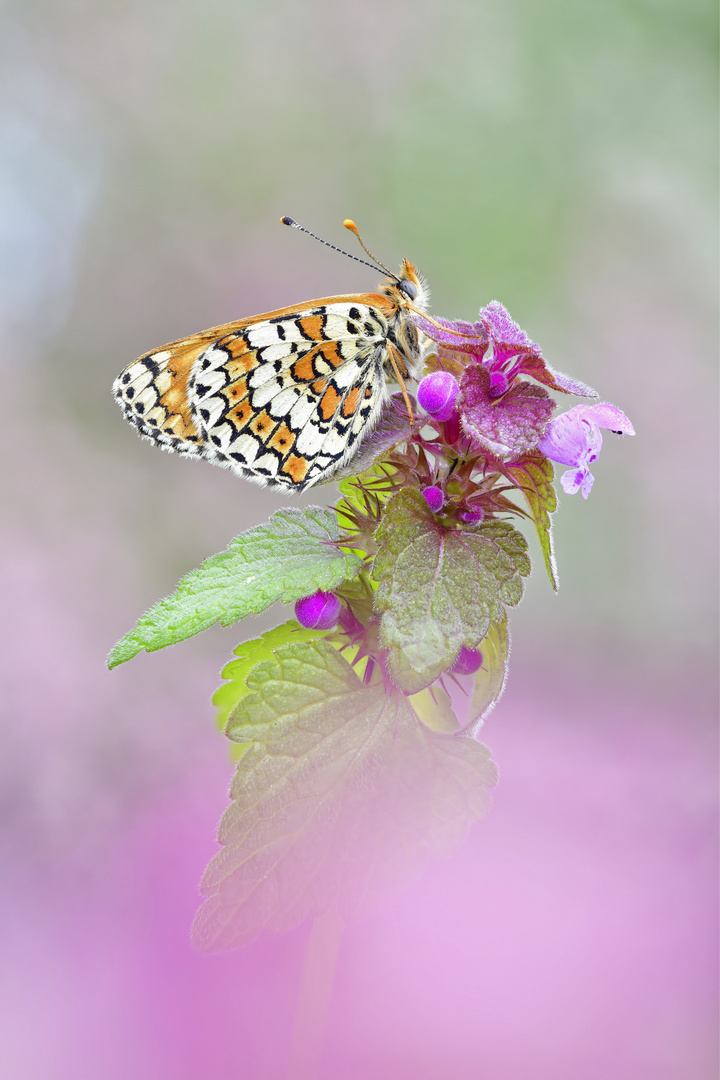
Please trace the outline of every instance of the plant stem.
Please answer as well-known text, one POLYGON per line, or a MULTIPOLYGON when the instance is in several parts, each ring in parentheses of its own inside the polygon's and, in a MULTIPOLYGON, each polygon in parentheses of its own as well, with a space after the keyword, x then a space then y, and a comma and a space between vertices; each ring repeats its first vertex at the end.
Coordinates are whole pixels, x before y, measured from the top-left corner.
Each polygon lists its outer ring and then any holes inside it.
POLYGON ((324 1039, 325 1023, 334 979, 336 963, 345 922, 334 909, 314 919, 306 950, 295 1017, 291 1049, 289 1080, 316 1080, 324 1039))

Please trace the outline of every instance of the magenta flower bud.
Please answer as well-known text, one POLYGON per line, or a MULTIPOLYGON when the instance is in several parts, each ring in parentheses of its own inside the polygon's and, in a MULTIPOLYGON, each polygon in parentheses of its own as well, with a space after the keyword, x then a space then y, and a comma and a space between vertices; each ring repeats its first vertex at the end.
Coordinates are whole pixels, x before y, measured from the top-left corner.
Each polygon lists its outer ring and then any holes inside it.
POLYGON ((461 520, 469 524, 476 524, 482 521, 485 517, 485 513, 481 508, 473 511, 467 511, 461 514, 461 520))
POLYGON ((418 388, 417 399, 422 409, 434 419, 441 421, 446 421, 452 416, 459 391, 459 385, 454 376, 448 372, 442 371, 437 371, 426 376, 420 383, 418 388))
POLYGON ((437 486, 433 485, 422 490, 422 494, 429 508, 434 514, 439 512, 444 504, 444 495, 441 489, 437 486))
POLYGON ((491 398, 499 397, 507 391, 509 383, 507 377, 503 372, 497 371, 490 371, 490 383, 488 393, 491 398))
POLYGON ((334 627, 337 623, 341 607, 341 602, 333 593, 320 590, 310 596, 298 600, 295 605, 295 614, 298 621, 304 628, 324 630, 334 627))
POLYGON ((450 669, 453 674, 466 675, 475 673, 482 666, 483 660, 482 653, 478 650, 469 648, 465 646, 461 646, 457 659, 450 669))

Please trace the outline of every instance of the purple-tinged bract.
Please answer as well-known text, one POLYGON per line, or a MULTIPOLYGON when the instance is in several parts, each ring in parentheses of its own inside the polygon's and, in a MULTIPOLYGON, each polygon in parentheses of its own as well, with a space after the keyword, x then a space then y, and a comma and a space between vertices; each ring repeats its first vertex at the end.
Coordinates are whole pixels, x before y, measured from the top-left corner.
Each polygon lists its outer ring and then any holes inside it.
POLYGON ((555 403, 544 389, 519 378, 503 393, 497 394, 497 382, 493 388, 492 375, 484 364, 467 367, 463 376, 458 404, 463 429, 488 453, 500 458, 515 457, 522 453, 535 449, 555 408, 555 403))

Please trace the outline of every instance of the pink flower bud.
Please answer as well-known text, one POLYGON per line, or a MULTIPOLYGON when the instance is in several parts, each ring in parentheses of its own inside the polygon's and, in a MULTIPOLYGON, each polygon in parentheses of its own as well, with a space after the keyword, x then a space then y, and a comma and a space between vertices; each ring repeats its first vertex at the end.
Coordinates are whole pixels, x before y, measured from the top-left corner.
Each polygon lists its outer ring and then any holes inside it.
POLYGON ((438 513, 444 504, 444 495, 441 489, 437 486, 433 485, 422 490, 422 494, 430 510, 434 513, 438 513))
POLYGON ((295 614, 298 621, 304 628, 324 630, 329 629, 336 625, 341 607, 340 600, 331 592, 318 591, 310 596, 298 600, 295 605, 295 614))
POLYGON ((474 674, 482 665, 483 661, 482 653, 478 650, 469 648, 465 646, 461 646, 457 659, 450 669, 451 673, 462 675, 474 674))
POLYGON ((417 399, 422 409, 434 419, 445 421, 453 414, 457 397, 459 392, 459 386, 457 381, 451 373, 443 371, 437 371, 426 376, 420 383, 418 388, 417 399))
POLYGON ((460 516, 463 521, 469 524, 476 524, 482 521, 485 516, 485 512, 481 509, 480 509, 463 512, 460 516))

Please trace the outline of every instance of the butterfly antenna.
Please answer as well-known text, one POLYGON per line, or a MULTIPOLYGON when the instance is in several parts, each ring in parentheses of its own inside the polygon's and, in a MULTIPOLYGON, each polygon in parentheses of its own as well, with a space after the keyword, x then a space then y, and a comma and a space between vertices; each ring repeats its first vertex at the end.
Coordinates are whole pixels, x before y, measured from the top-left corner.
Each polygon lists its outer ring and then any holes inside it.
MULTIPOLYGON (((332 244, 313 233, 298 223, 292 218, 288 216, 284 216, 280 219, 283 224, 294 228, 305 233, 325 245, 336 251, 377 271, 380 269, 390 274, 383 265, 379 263, 370 263, 332 244)), ((363 243, 363 248, 367 251, 363 243)), ((396 277, 395 274, 390 276, 396 277)))
POLYGON ((357 226, 351 219, 345 219, 343 222, 344 227, 355 234, 363 249, 376 264, 390 276, 398 280, 397 275, 388 270, 385 266, 371 254, 360 236, 357 226))

